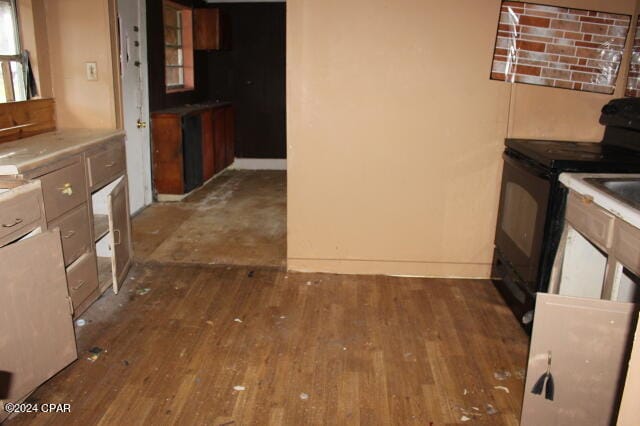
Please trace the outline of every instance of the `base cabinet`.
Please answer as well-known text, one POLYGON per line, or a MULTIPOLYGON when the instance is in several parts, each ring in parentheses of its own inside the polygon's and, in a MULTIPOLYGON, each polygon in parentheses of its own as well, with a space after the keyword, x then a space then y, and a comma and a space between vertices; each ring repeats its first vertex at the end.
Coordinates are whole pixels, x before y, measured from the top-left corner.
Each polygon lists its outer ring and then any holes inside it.
POLYGON ((233 163, 234 159, 234 140, 235 136, 233 107, 227 103, 217 104, 195 105, 152 112, 153 176, 155 192, 160 195, 183 195, 202 185, 206 181, 233 163))

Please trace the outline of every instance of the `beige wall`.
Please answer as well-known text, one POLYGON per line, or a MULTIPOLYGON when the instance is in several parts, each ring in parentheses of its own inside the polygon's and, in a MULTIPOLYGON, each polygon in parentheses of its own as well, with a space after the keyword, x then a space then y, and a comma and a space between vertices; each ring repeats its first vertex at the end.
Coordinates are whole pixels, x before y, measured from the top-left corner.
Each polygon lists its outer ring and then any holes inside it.
POLYGON ((116 109, 114 97, 114 70, 112 66, 112 46, 110 37, 109 0, 57 0, 45 2, 49 53, 51 66, 51 77, 54 97, 56 102, 57 124, 59 128, 83 127, 88 128, 116 128, 116 109), (87 81, 85 74, 85 62, 97 62, 98 74, 98 81, 87 81))
MULTIPOLYGON (((500 2, 496 0, 461 0, 454 2, 427 0, 289 0, 287 4, 288 212, 288 264, 290 269, 338 272, 477 277, 489 276, 498 199, 503 143, 508 128, 511 136, 598 140, 603 132, 597 121, 599 109, 611 96, 490 81, 489 75, 500 2)), ((565 5, 632 14, 635 8, 635 0, 561 2, 565 5)))

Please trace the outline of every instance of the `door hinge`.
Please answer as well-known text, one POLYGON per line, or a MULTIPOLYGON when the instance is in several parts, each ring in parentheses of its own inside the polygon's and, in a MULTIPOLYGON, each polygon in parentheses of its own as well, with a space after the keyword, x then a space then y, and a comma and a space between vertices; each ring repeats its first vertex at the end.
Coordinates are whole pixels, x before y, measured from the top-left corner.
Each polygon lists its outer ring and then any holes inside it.
POLYGON ((73 318, 74 311, 73 302, 71 298, 72 297, 67 296, 68 305, 70 314, 73 318))

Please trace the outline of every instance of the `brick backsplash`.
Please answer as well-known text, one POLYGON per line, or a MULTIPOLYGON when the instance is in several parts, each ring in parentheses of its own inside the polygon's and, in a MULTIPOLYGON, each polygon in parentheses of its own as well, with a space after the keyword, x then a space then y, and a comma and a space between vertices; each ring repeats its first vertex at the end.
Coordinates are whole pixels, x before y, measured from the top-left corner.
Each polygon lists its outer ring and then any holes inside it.
POLYGON ((630 16, 593 11, 572 9, 521 2, 503 1, 501 10, 492 66, 491 79, 519 83, 524 83, 570 89, 610 94, 614 93, 616 80, 630 22, 630 16))
MULTIPOLYGON (((625 96, 632 97, 640 97, 640 28, 637 27, 635 35, 627 81, 625 96)), ((640 16, 636 19, 640 20, 640 16)))

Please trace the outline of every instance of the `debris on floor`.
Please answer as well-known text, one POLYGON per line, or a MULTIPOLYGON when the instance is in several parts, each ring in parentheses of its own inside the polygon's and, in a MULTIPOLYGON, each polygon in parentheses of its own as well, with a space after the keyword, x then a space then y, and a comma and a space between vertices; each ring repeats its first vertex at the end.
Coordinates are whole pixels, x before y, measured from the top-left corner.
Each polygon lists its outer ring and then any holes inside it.
POLYGON ((311 281, 307 281, 306 284, 307 286, 311 286, 313 283, 311 281))
POLYGON ((515 372, 515 377, 518 379, 522 380, 524 379, 526 374, 524 369, 520 369, 515 372))
POLYGON ((283 315, 279 317, 281 318, 279 319, 284 319, 287 317, 283 315))
POLYGON ((300 399, 302 400, 306 400, 309 399, 309 395, 305 393, 301 393, 300 395, 300 399))
POLYGON ((76 319, 76 324, 78 327, 82 327, 86 325, 86 320, 82 319, 78 319, 77 321, 76 319))
POLYGON ((509 388, 508 388, 504 386, 494 386, 494 389, 500 390, 506 392, 508 395, 510 392, 509 388))
POLYGON ((141 288, 136 290, 136 294, 140 295, 144 295, 151 291, 151 289, 149 288, 141 288))
POLYGON ((247 276, 250 278, 252 278, 254 276, 255 272, 256 271, 252 270, 248 272, 247 276))
POLYGON ((498 413, 498 411, 492 404, 486 403, 485 406, 486 413, 489 415, 494 415, 498 413))
POLYGON ((503 381, 509 379, 507 378, 511 377, 511 373, 507 370, 499 370, 494 372, 494 378, 497 380, 503 381))
POLYGON ((463 395, 467 395, 469 392, 466 388, 463 390, 463 395))
POLYGON ((207 322, 205 323, 211 326, 215 325, 214 324, 213 321, 208 320, 204 322, 207 322))
POLYGON ((123 359, 122 364, 127 367, 127 366, 131 365, 130 364, 128 360, 124 360, 123 359))
POLYGON ((471 418, 465 415, 464 415, 459 419, 463 422, 466 422, 471 420, 471 418))
POLYGON ((239 391, 244 391, 246 388, 243 386, 237 385, 233 387, 234 390, 239 391))
POLYGON ((235 317, 234 322, 242 323, 243 322, 240 318, 236 318, 235 317))
POLYGON ((101 348, 96 346, 92 348, 88 351, 90 354, 87 358, 88 361, 94 362, 99 358, 102 352, 106 352, 101 348))

